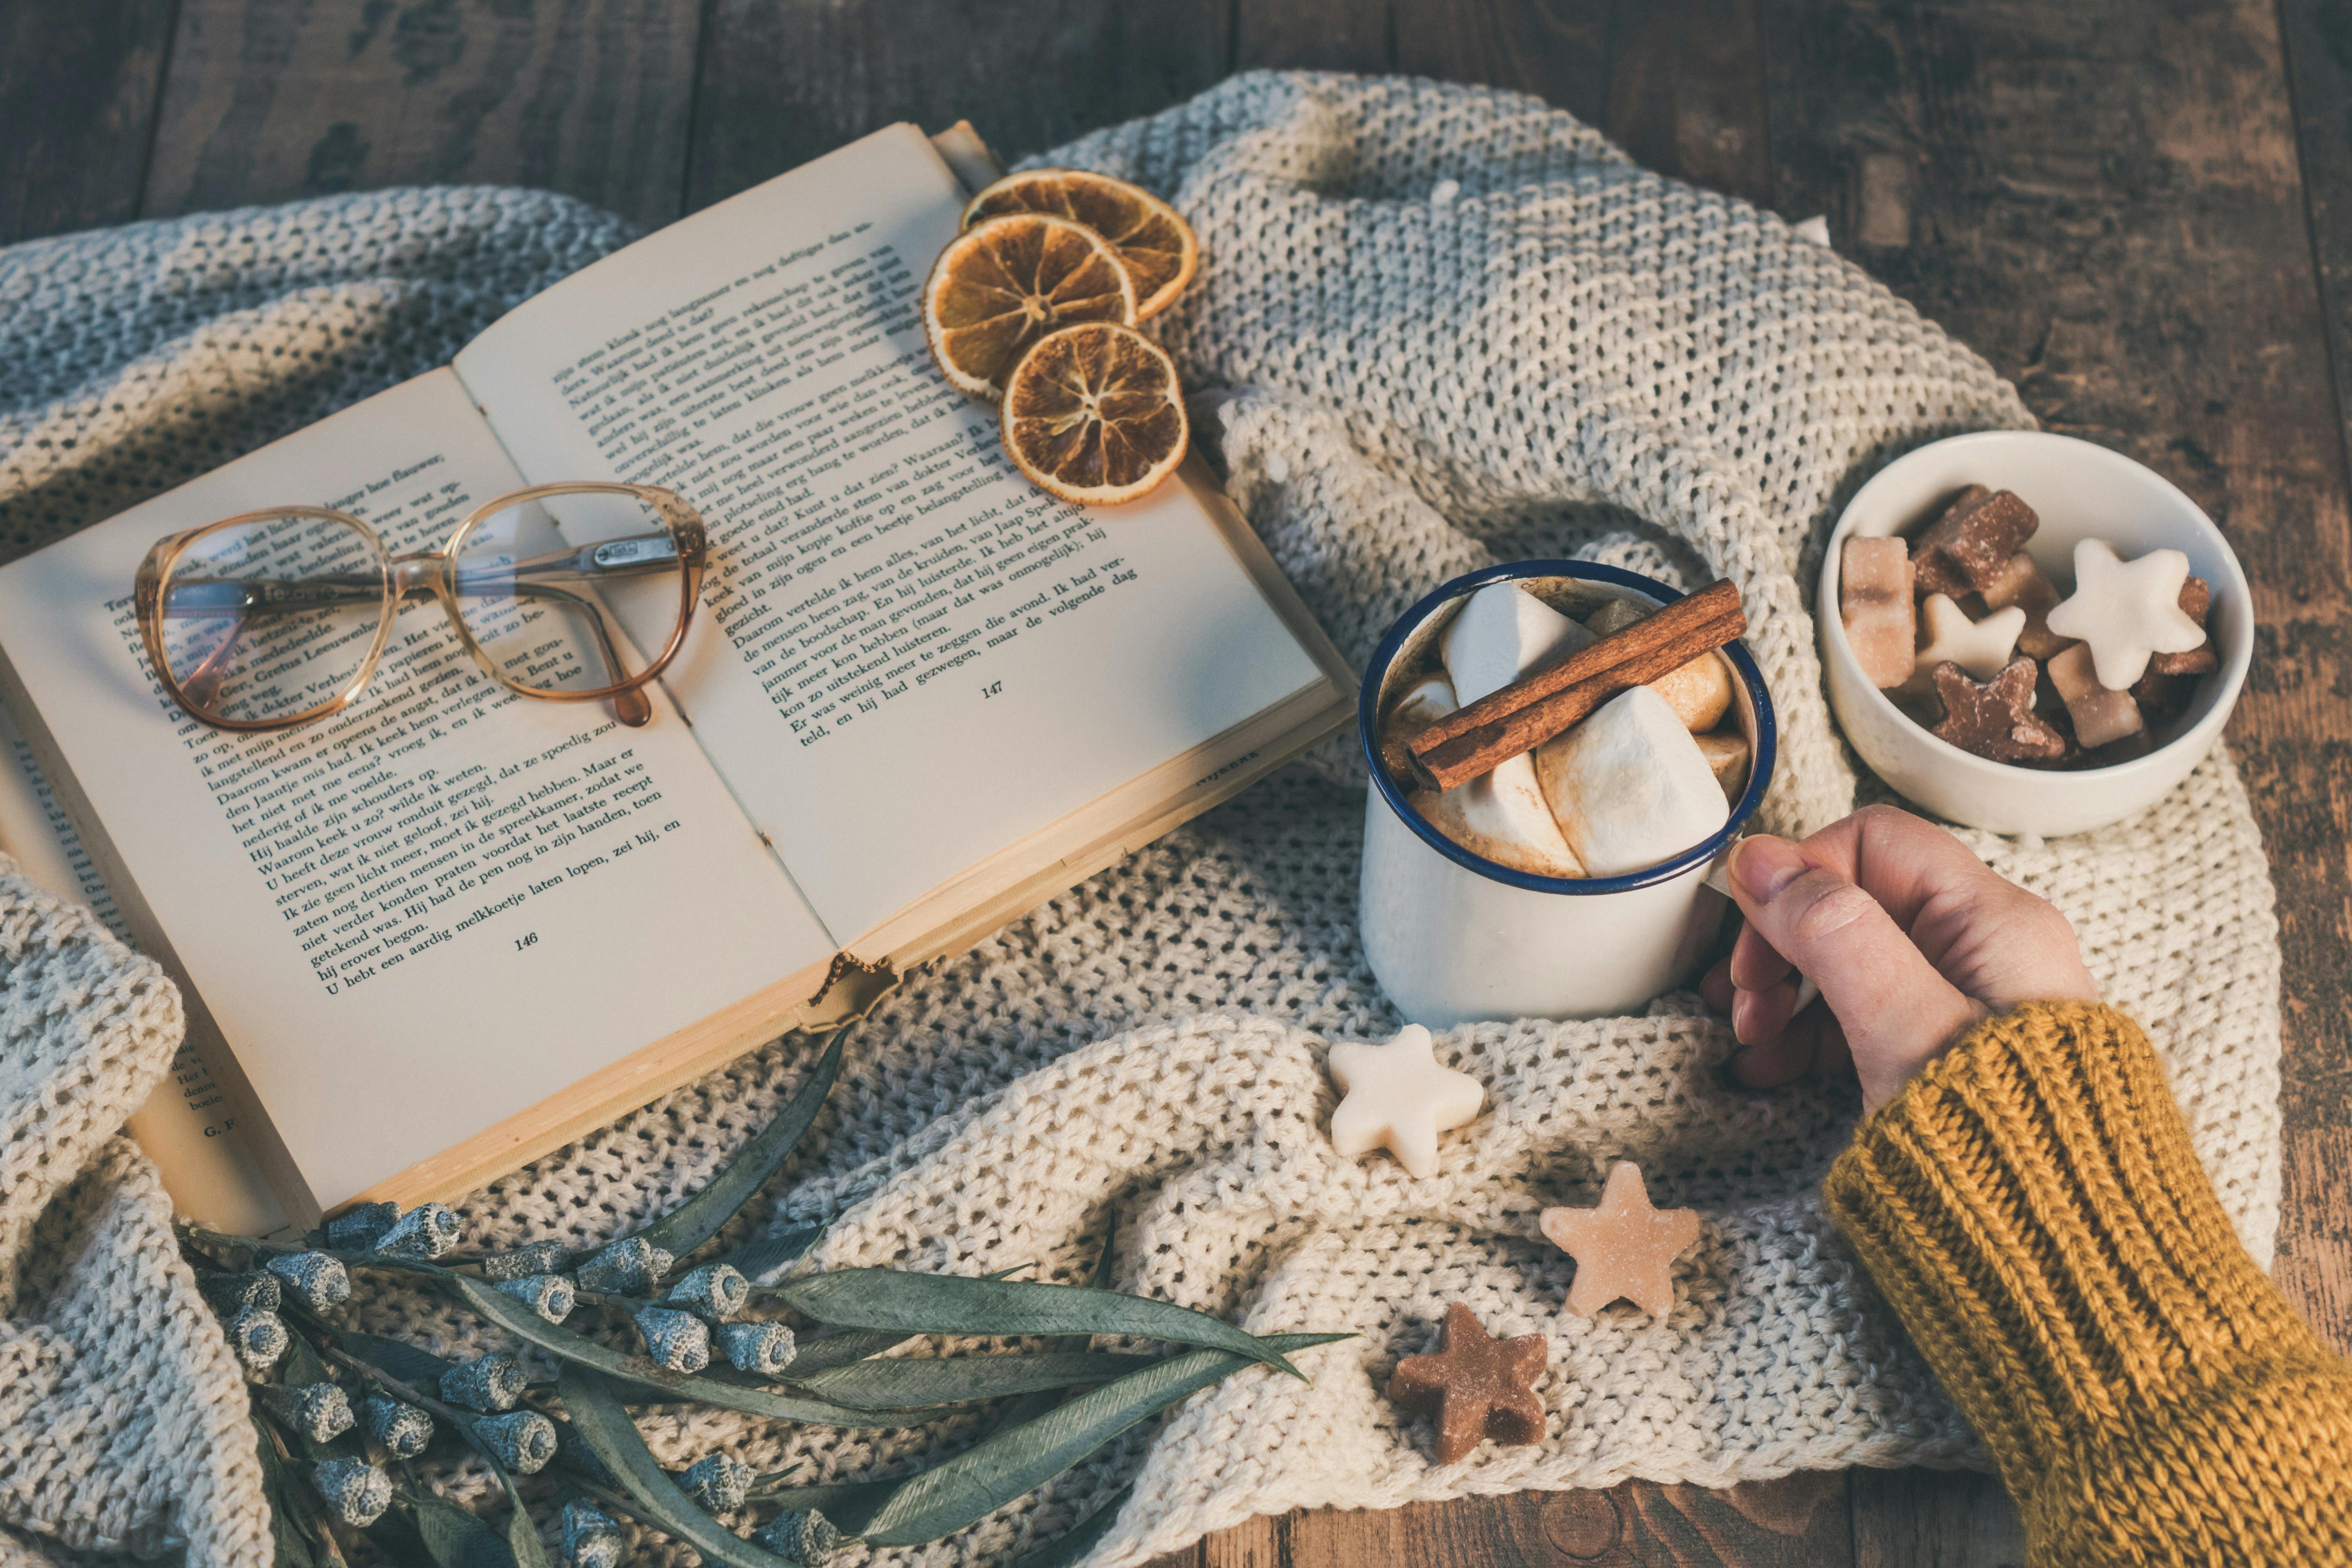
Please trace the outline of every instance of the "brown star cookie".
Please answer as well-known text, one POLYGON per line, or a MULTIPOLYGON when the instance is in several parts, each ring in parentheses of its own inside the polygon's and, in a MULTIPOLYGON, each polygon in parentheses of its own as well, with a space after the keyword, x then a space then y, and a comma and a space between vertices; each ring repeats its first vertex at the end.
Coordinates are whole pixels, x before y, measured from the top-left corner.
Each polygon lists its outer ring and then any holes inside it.
POLYGON ((2066 739, 2033 714, 2037 666, 2031 658, 2018 658, 1988 682, 1979 685, 1950 660, 1937 666, 1932 676, 1946 715, 1931 732, 1953 745, 1990 760, 2004 762, 2054 759, 2066 754, 2066 739))
POLYGON ((1629 1300, 1656 1319, 1669 1316, 1675 1300, 1671 1268, 1674 1259, 1698 1239, 1701 1226, 1696 1212, 1689 1209, 1658 1210, 1652 1205, 1637 1165, 1621 1161, 1611 1169, 1597 1208, 1554 1207, 1542 1210, 1538 1224, 1547 1238, 1574 1258, 1578 1267, 1565 1305, 1589 1317, 1618 1299, 1629 1300))
POLYGON ((1444 1323, 1441 1349, 1435 1353, 1406 1357, 1398 1363, 1387 1390, 1391 1399, 1409 1411, 1432 1417, 1435 1426, 1435 1458, 1440 1464, 1450 1465, 1470 1455, 1485 1438, 1510 1447, 1539 1443, 1545 1428, 1545 1408, 1532 1389, 1549 1360, 1544 1337, 1533 1334, 1498 1342, 1486 1333, 1466 1304, 1451 1303, 1444 1323))

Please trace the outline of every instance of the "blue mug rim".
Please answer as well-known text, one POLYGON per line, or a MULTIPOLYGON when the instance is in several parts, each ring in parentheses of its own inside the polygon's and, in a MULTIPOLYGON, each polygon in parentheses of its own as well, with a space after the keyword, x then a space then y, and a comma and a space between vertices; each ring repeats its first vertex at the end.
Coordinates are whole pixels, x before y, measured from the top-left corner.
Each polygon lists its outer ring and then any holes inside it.
POLYGON ((1432 848, 1465 868, 1496 881, 1532 891, 1593 896, 1634 889, 1675 879, 1696 865, 1712 861, 1738 833, 1760 805, 1777 761, 1777 719, 1769 690, 1751 654, 1740 640, 1721 648, 1749 695, 1757 720, 1748 783, 1722 828, 1674 858, 1637 871, 1596 878, 1553 878, 1512 869, 1473 854, 1444 836, 1408 804, 1378 752, 1379 698, 1389 670, 1409 637, 1442 607, 1490 583, 1540 577, 1568 577, 1630 588, 1666 604, 1685 596, 1683 592, 1643 574, 1600 563, 1570 560, 1534 560, 1497 564, 1454 578, 1425 595, 1402 616, 1378 647, 1360 686, 1359 702, 1360 743, 1373 783, 1397 817, 1432 848))

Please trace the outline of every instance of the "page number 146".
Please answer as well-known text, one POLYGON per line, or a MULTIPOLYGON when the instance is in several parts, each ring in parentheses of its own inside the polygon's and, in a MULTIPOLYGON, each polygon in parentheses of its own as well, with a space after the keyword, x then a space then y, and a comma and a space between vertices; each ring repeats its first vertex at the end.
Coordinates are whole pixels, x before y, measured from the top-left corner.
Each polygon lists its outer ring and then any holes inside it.
POLYGON ((527 934, 520 938, 514 939, 514 945, 518 951, 521 951, 538 942, 540 939, 538 933, 534 931, 527 934))

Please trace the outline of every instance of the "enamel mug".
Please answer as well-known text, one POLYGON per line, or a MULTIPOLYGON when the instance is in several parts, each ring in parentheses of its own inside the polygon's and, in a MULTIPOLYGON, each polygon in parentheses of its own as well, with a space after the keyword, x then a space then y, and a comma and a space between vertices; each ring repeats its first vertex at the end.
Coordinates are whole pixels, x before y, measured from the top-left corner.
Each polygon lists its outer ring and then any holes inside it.
POLYGON ((1653 868, 1610 877, 1563 879, 1525 873, 1493 863, 1453 843, 1406 804, 1406 787, 1391 777, 1380 756, 1380 720, 1391 696, 1436 668, 1437 638, 1468 595, 1491 583, 1510 579, 1580 622, 1614 596, 1657 606, 1682 596, 1675 589, 1634 573, 1579 561, 1549 560, 1496 565, 1454 579, 1412 606, 1389 632, 1370 662, 1359 700, 1360 735, 1370 773, 1360 888, 1360 928, 1371 969, 1405 1019, 1440 1030, 1465 1021, 1605 1016, 1639 1011, 1653 997, 1687 984, 1717 931, 1727 900, 1703 884, 1714 862, 1755 811, 1769 784, 1775 758, 1775 720, 1768 690, 1751 655, 1738 643, 1721 649, 1733 672, 1730 720, 1742 729, 1752 751, 1749 776, 1723 828, 1653 868))

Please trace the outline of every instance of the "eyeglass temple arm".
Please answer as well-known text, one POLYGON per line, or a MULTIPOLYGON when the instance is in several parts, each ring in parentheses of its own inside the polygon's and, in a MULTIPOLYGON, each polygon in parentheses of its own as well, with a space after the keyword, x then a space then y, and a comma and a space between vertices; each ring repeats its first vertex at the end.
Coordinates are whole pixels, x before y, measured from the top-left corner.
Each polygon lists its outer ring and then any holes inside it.
MULTIPOLYGON (((569 603, 576 606, 593 628, 603 658, 614 682, 625 678, 625 668, 607 629, 601 607, 584 595, 541 583, 512 583, 507 590, 519 597, 551 599, 569 603)), ((630 727, 639 727, 651 721, 652 705, 640 686, 616 694, 608 700, 616 720, 630 727)))

